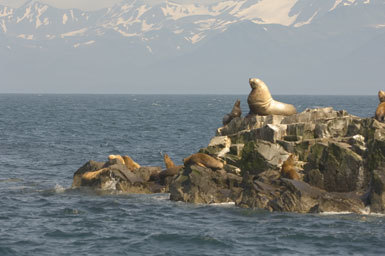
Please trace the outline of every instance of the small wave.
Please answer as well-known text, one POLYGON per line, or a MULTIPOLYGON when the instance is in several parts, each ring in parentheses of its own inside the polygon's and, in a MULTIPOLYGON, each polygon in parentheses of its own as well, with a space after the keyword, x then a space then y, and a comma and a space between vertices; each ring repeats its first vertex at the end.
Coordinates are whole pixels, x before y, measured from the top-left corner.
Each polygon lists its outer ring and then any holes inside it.
POLYGON ((0 255, 5 255, 3 256, 10 255, 16 255, 16 251, 9 247, 6 247, 0 246, 0 255))
POLYGON ((319 214, 321 215, 345 215, 354 214, 353 212, 345 211, 341 212, 323 212, 319 214))
POLYGON ((62 186, 58 184, 56 184, 54 188, 54 191, 57 193, 62 193, 66 191, 66 189, 62 186))
MULTIPOLYGON (((367 206, 364 210, 363 209, 359 215, 367 216, 380 217, 385 217, 385 214, 379 213, 374 213, 370 212, 370 208, 368 207, 367 206)), ((347 211, 339 212, 334 212, 330 211, 332 212, 323 212, 319 214, 322 215, 356 215, 356 213, 347 211)))
POLYGON ((152 200, 153 199, 161 201, 168 200, 170 199, 170 194, 168 193, 164 193, 166 194, 154 194, 154 196, 152 196, 152 200))
POLYGON ((79 215, 81 212, 77 209, 69 208, 65 208, 63 211, 65 215, 79 215))
POLYGON ((369 216, 378 217, 385 217, 385 214, 379 213, 370 213, 369 216))
POLYGON ((14 178, 10 178, 8 179, 0 179, 0 182, 8 183, 15 182, 22 182, 23 180, 22 179, 14 178))
POLYGON ((235 202, 227 202, 223 203, 213 203, 209 205, 216 206, 234 206, 235 204, 235 202))

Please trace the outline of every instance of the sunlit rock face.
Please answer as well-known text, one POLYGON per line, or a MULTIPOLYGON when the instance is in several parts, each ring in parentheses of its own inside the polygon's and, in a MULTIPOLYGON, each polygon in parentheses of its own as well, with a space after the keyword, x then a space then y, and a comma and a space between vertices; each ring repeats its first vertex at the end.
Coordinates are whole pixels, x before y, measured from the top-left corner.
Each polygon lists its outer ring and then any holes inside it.
MULTIPOLYGON (((321 108, 319 109, 308 109, 301 113, 289 116, 272 115, 268 116, 252 116, 236 118, 227 125, 217 130, 217 136, 212 141, 216 141, 200 151, 219 156, 225 147, 230 149, 227 153, 220 156, 229 164, 236 167, 241 171, 242 181, 241 185, 242 191, 235 200, 236 204, 242 207, 262 208, 271 211, 315 212, 342 212, 347 211, 359 213, 376 212, 383 212, 384 192, 382 174, 385 161, 385 148, 383 144, 385 140, 385 125, 371 118, 360 118, 349 114, 345 111, 336 111, 331 108, 321 108), (291 154, 295 155, 297 159, 295 167, 300 178, 298 181, 284 178, 281 174, 282 164, 291 154)), ((182 197, 178 196, 178 200, 192 201, 188 196, 182 197)), ((191 178, 191 182, 185 181, 186 186, 195 186, 191 178)), ((183 179, 189 180, 186 174, 183 179)))
POLYGON ((385 213, 385 125, 372 118, 361 118, 349 114, 345 111, 336 111, 331 108, 308 109, 301 113, 288 116, 280 116, 276 115, 262 116, 251 115, 235 118, 226 126, 218 128, 217 134, 205 148, 200 149, 198 153, 185 158, 184 165, 170 168, 162 171, 162 167, 141 167, 131 171, 122 163, 113 161, 101 162, 89 161, 74 173, 73 188, 86 187, 106 191, 114 190, 124 193, 170 193, 171 200, 193 203, 211 204, 216 203, 235 203, 238 207, 258 208, 274 211, 309 213, 326 212, 385 213), (287 177, 282 168, 289 168, 297 175, 287 177))

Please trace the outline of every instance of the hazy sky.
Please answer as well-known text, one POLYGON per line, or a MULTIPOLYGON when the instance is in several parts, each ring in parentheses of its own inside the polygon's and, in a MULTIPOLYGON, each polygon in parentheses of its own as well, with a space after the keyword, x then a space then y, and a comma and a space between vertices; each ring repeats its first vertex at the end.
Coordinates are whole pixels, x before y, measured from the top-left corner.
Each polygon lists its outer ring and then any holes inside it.
MULTIPOLYGON (((58 8, 76 8, 86 10, 95 10, 103 8, 110 7, 120 2, 125 0, 36 0, 39 2, 46 3, 58 8)), ((29 0, 0 0, 0 4, 13 7, 18 7, 29 0)), ((221 0, 172 0, 172 2, 183 3, 189 2, 196 3, 204 3, 217 2, 221 0)), ((148 0, 144 1, 150 4, 155 3, 164 2, 167 0, 148 0)))
MULTIPOLYGON (((102 8, 109 7, 115 4, 116 3, 121 2, 121 0, 39 0, 39 2, 46 3, 59 8, 76 8, 88 10, 94 10, 102 8)), ((21 5, 27 1, 28 0, 0 0, 0 4, 6 5, 8 6, 17 7, 21 5)))

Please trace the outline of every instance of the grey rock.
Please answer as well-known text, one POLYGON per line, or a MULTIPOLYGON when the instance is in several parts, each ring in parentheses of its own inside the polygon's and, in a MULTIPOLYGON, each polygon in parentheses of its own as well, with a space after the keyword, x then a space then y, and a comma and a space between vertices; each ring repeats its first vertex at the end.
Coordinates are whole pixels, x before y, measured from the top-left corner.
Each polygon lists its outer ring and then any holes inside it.
POLYGON ((207 204, 232 202, 236 201, 240 194, 242 178, 236 175, 227 172, 223 170, 217 170, 215 171, 211 169, 195 165, 190 165, 192 166, 185 167, 181 173, 174 179, 170 185, 170 199, 176 201, 180 201, 192 203, 203 203, 207 204))
POLYGON ((385 168, 379 168, 381 169, 374 170, 372 173, 372 181, 370 194, 369 198, 372 212, 383 213, 385 213, 385 168))

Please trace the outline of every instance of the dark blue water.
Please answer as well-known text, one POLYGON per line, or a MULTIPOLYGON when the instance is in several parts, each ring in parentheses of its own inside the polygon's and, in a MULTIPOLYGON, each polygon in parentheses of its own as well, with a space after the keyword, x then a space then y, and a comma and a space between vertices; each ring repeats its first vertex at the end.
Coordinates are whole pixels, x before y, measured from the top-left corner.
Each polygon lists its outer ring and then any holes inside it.
MULTIPOLYGON (((94 95, 0 95, 0 255, 258 255, 285 254, 300 255, 371 255, 384 253, 385 231, 385 216, 342 215, 310 215, 283 213, 270 213, 259 210, 240 209, 230 205, 224 206, 193 205, 168 201, 168 194, 148 195, 132 195, 110 194, 85 190, 71 190, 72 174, 89 159, 105 161, 109 154, 127 154, 142 165, 163 165, 161 152, 168 153, 179 165, 184 157, 206 146, 220 124, 224 114, 230 111, 235 100, 240 97, 244 113, 247 113, 246 95, 240 96, 94 95)), ((353 114, 363 117, 372 117, 378 102, 377 96, 279 96, 278 100, 295 104, 299 111, 312 107, 332 106, 337 110, 344 109, 353 114)))

